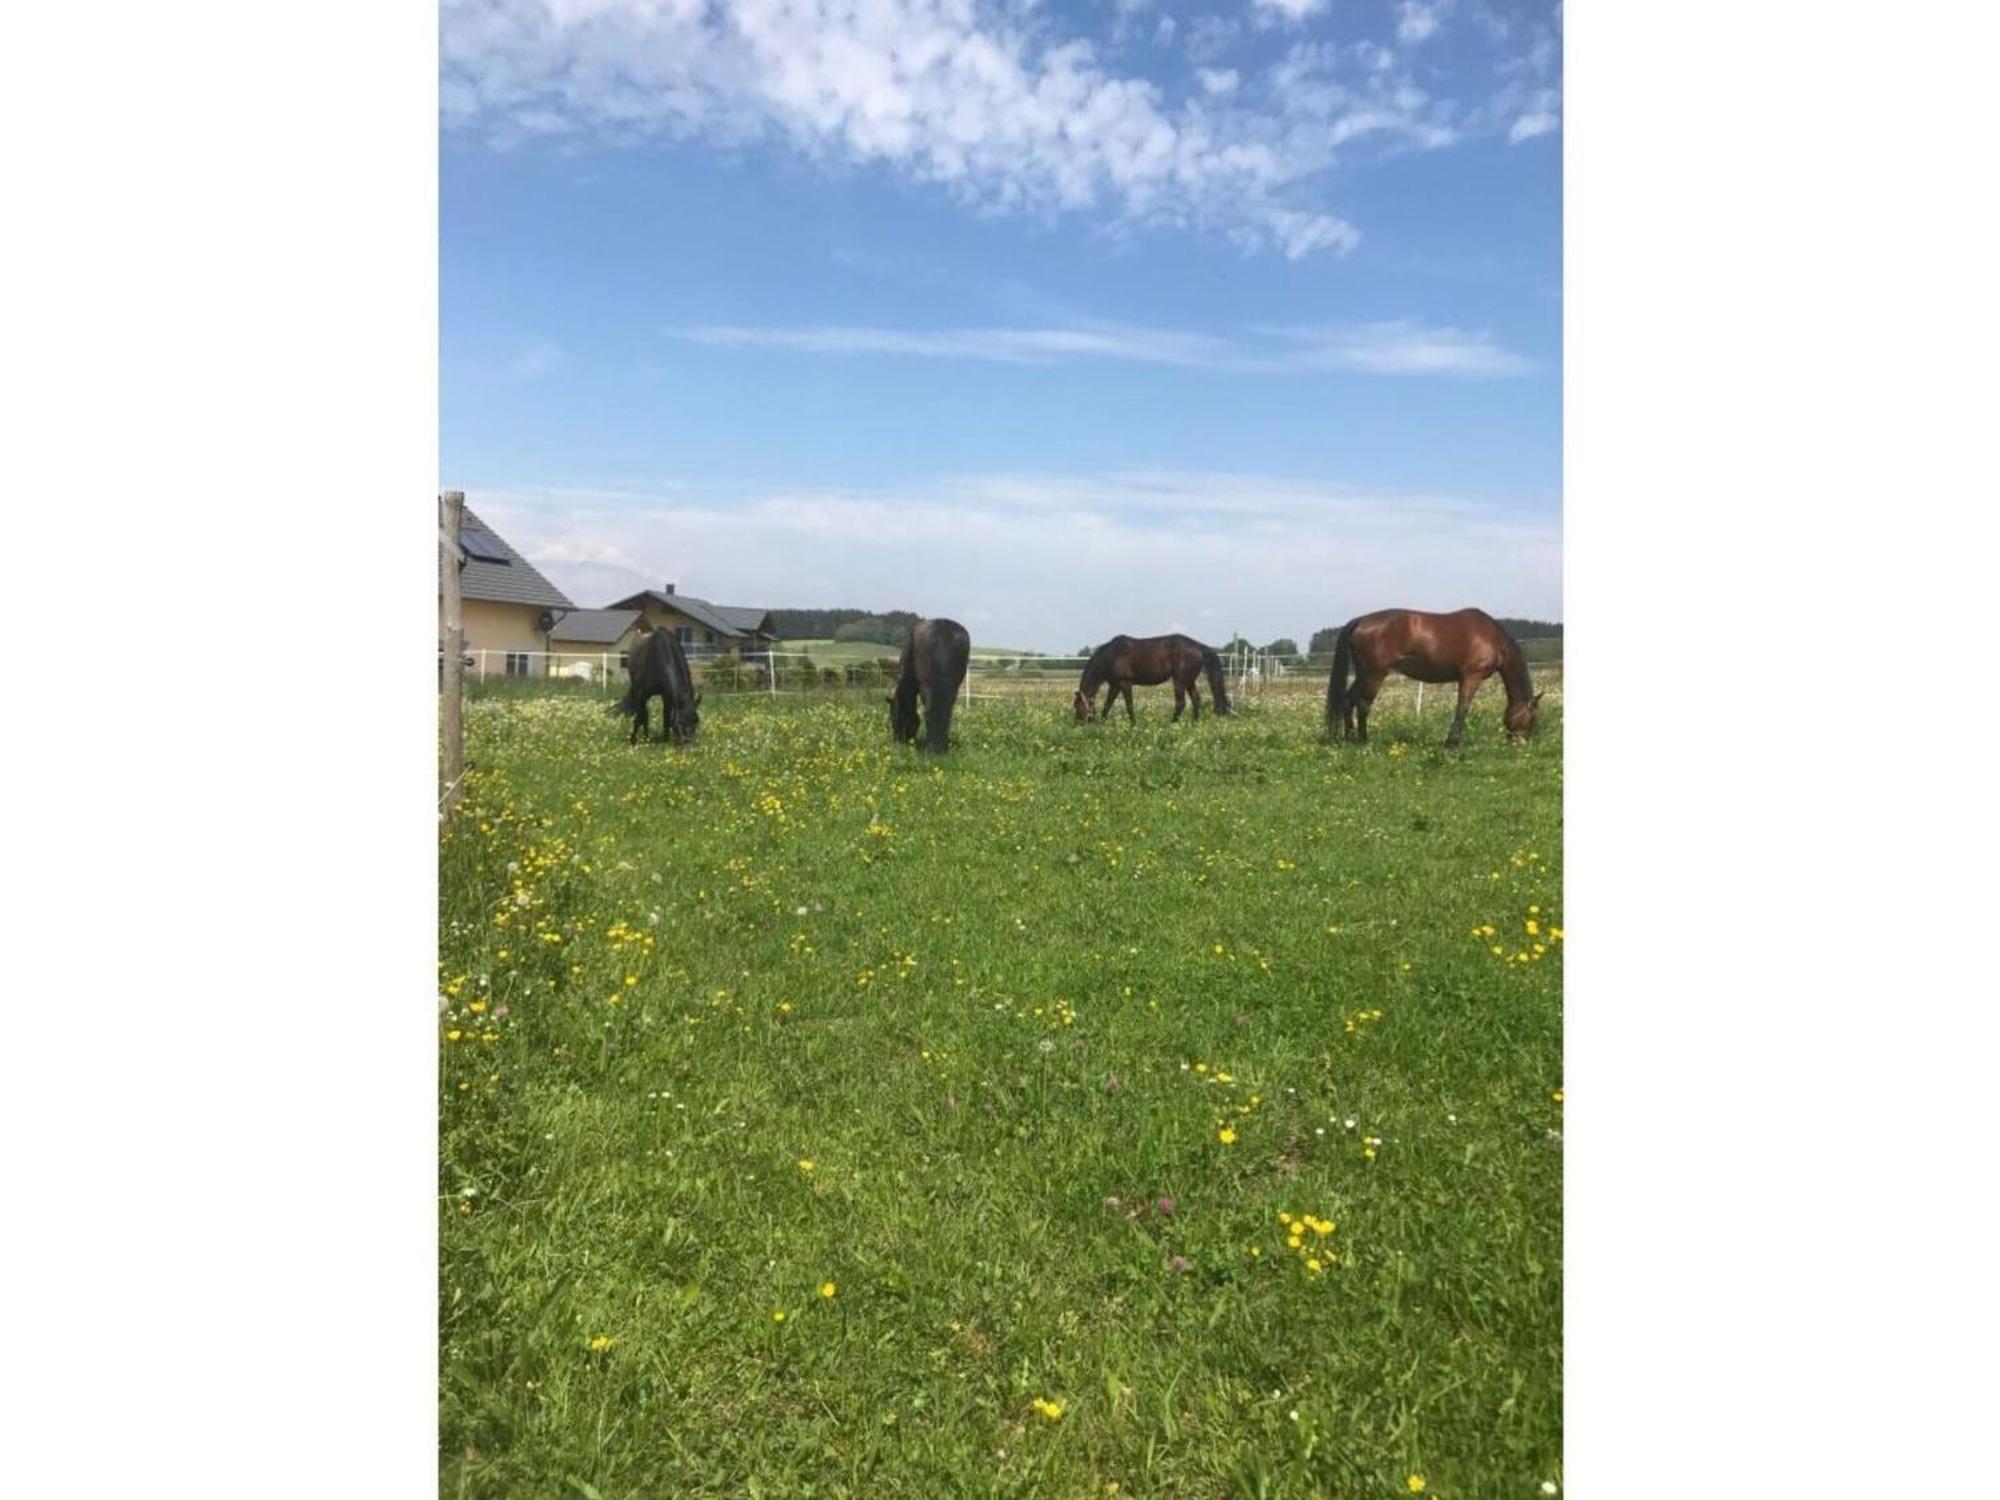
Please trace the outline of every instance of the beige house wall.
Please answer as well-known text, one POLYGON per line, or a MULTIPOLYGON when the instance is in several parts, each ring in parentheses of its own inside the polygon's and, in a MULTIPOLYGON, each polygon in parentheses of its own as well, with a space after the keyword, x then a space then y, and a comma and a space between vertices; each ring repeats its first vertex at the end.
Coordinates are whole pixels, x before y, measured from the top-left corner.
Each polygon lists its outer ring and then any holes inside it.
POLYGON ((632 649, 640 633, 636 627, 625 632, 616 644, 604 645, 565 642, 558 636, 550 640, 551 671, 560 674, 580 663, 588 665, 592 674, 592 680, 603 681, 607 665, 611 681, 618 682, 624 669, 621 658, 632 649))
MULTIPOLYGON (((541 606, 469 600, 462 601, 462 621, 467 652, 489 652, 484 661, 484 673, 490 677, 505 674, 505 652, 541 652, 547 650, 547 642, 534 628, 544 610, 541 606)), ((541 675, 545 669, 542 658, 531 658, 532 675, 541 675)))

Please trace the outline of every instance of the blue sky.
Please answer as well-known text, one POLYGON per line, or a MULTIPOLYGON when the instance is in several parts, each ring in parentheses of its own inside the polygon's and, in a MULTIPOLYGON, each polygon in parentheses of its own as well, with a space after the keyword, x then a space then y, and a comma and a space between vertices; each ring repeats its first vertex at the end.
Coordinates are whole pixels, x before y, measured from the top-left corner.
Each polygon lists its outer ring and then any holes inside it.
POLYGON ((458 489, 582 605, 665 580, 724 603, 902 607, 957 616, 989 642, 1064 650, 1123 631, 1291 637, 1387 603, 1560 617, 1560 17, 1554 6, 1307 0, 1148 0, 1066 5, 916 0, 446 0, 442 13, 442 483, 458 489))

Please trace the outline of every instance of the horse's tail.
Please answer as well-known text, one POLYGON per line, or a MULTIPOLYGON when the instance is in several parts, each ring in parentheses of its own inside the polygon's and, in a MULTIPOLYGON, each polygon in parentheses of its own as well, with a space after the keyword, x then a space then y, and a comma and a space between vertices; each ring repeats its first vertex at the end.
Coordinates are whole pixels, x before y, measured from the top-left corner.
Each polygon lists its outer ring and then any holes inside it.
POLYGON ((1329 733, 1336 733, 1346 724, 1350 710, 1348 692, 1348 676, 1352 661, 1352 637, 1354 622, 1350 621, 1341 628, 1338 634, 1328 683, 1326 705, 1326 725, 1329 733))
POLYGON ((1216 651, 1204 644, 1201 648, 1203 665, 1212 694, 1214 711, 1219 715, 1228 715, 1233 711, 1226 691, 1224 674, 1221 661, 1216 651))

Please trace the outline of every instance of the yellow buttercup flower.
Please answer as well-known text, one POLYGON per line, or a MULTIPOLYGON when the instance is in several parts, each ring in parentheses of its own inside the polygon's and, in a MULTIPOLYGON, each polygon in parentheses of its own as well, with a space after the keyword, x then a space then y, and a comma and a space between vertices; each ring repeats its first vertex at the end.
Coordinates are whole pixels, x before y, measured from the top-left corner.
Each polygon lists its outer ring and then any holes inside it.
POLYGON ((822 1283, 819 1289, 819 1295, 824 1299, 831 1299, 836 1295, 837 1289, 836 1284, 830 1280, 822 1283))
POLYGON ((1218 1132, 1218 1140, 1225 1145, 1234 1144, 1237 1139, 1237 1134, 1233 1129, 1225 1127, 1218 1132))
POLYGON ((1415 1494, 1424 1492, 1428 1486, 1423 1475, 1412 1473, 1405 1482, 1410 1493, 1415 1494))
POLYGON ((1038 1397, 1032 1401, 1033 1408, 1049 1420, 1054 1421, 1060 1420, 1063 1414, 1063 1408, 1060 1402, 1038 1397))
POLYGON ((615 1341, 611 1336, 599 1335, 591 1339, 588 1346, 592 1352, 605 1352, 614 1345, 615 1341))

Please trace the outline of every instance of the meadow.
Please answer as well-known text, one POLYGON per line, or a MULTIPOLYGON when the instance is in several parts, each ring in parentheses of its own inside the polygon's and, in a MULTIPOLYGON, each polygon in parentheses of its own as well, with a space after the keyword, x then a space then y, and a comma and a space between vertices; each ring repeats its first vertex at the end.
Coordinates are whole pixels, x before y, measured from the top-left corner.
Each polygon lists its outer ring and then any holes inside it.
POLYGON ((1480 695, 1463 751, 1443 751, 1444 716, 1385 693, 1368 747, 1322 743, 1316 694, 1246 704, 1235 718, 1169 725, 1170 693, 1140 690, 1138 723, 1070 724, 1063 700, 978 703, 959 715, 954 754, 936 763, 890 743, 880 694, 708 697, 693 747, 631 746, 598 697, 495 694, 468 702, 465 798, 440 845, 440 1493, 461 1497, 1526 1496, 1559 1493, 1561 1478, 1562 1094, 1561 710, 1552 694, 1535 742, 1504 743, 1497 682, 1480 695))

